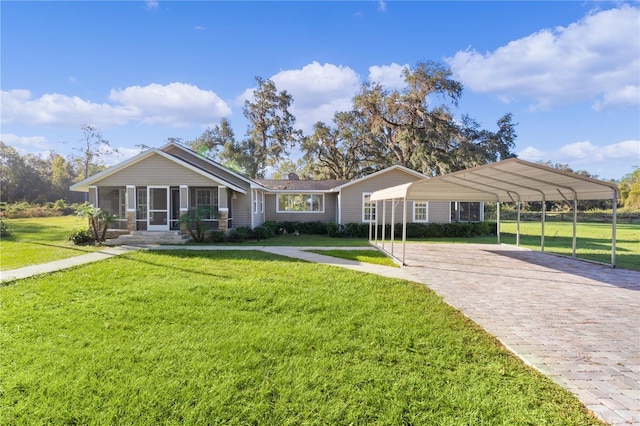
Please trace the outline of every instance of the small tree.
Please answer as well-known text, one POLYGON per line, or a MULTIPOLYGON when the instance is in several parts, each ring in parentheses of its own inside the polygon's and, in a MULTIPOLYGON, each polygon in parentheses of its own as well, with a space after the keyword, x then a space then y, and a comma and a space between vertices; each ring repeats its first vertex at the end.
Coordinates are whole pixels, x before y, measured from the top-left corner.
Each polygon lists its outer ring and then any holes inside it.
POLYGON ((110 213, 94 206, 90 204, 83 204, 76 210, 76 214, 80 217, 88 219, 90 230, 95 241, 100 243, 105 241, 106 237, 106 233, 109 225, 117 220, 118 216, 110 214, 110 213))
POLYGON ((185 226, 193 239, 197 242, 204 242, 207 229, 204 221, 208 219, 215 219, 219 218, 219 214, 217 210, 211 206, 198 206, 197 208, 189 210, 179 218, 179 224, 185 226))

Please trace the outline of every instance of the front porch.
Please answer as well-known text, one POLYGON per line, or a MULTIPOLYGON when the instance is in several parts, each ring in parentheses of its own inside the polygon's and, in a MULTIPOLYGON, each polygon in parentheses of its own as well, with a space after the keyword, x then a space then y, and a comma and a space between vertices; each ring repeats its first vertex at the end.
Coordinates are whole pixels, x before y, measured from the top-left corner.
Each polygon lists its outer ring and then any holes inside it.
POLYGON ((119 187, 97 186, 89 187, 89 202, 118 218, 110 226, 106 240, 129 241, 109 243, 108 245, 117 244, 165 244, 181 244, 182 236, 187 234, 180 220, 183 215, 202 206, 210 207, 215 213, 202 220, 208 230, 219 230, 226 233, 233 225, 231 214, 231 193, 225 186, 198 187, 183 185, 174 185, 140 186, 129 185, 119 187))

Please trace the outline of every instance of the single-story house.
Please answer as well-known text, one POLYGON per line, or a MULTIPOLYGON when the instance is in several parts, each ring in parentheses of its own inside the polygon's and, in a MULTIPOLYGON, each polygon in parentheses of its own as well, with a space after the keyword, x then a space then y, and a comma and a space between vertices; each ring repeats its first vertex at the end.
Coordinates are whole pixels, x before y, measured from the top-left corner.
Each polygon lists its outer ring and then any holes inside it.
MULTIPOLYGON (((243 226, 255 228, 267 221, 317 221, 342 224, 373 222, 379 208, 367 198, 374 191, 427 178, 425 175, 401 166, 393 166, 352 181, 338 180, 300 180, 292 173, 287 180, 250 179, 179 144, 169 143, 162 147, 149 149, 70 187, 72 191, 88 192, 88 202, 118 217, 118 223, 113 227, 128 231, 160 231, 179 230, 179 219, 182 214, 200 206, 212 206, 219 214, 208 219, 211 228, 224 231, 243 226)), ((483 221, 483 209, 481 203, 420 202, 413 201, 408 211, 408 222, 422 222, 483 221)), ((396 206, 396 218, 401 219, 402 206, 396 206)), ((391 223, 390 207, 385 222, 391 223)))

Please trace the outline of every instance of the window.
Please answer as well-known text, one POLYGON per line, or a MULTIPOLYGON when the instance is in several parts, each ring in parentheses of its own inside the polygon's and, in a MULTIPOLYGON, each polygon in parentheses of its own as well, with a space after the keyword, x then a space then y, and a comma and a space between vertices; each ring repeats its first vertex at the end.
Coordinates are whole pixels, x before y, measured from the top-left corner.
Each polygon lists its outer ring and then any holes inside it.
POLYGON ((371 202, 369 199, 371 193, 363 193, 363 197, 362 208, 363 209, 362 216, 362 222, 374 222, 376 219, 376 212, 377 208, 376 206, 376 202, 371 202))
POLYGON ((253 200, 254 206, 254 213, 258 214, 259 213, 263 213, 264 211, 264 193, 254 190, 253 200))
POLYGON ((324 213, 324 194, 298 193, 300 194, 279 194, 277 198, 277 212, 290 212, 313 213, 324 213))
POLYGON ((451 221, 470 222, 478 222, 483 220, 483 212, 481 211, 483 207, 483 203, 479 202, 451 202, 451 221))
MULTIPOLYGON (((209 206, 214 209, 218 209, 218 193, 210 188, 197 188, 195 191, 195 205, 196 209, 202 206, 209 206)), ((212 215, 207 215, 204 219, 213 219, 212 215)))
POLYGON ((428 222, 428 202, 420 202, 414 201, 413 206, 413 222, 428 222))

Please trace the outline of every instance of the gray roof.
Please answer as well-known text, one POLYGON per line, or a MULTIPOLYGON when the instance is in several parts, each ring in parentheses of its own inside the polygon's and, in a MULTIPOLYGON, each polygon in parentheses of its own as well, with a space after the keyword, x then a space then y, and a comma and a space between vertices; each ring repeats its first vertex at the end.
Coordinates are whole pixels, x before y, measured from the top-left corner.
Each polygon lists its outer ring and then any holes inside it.
POLYGON ((333 189, 350 181, 346 180, 330 179, 332 180, 304 180, 260 179, 256 179, 255 182, 271 190, 278 191, 321 191, 328 192, 333 189))

